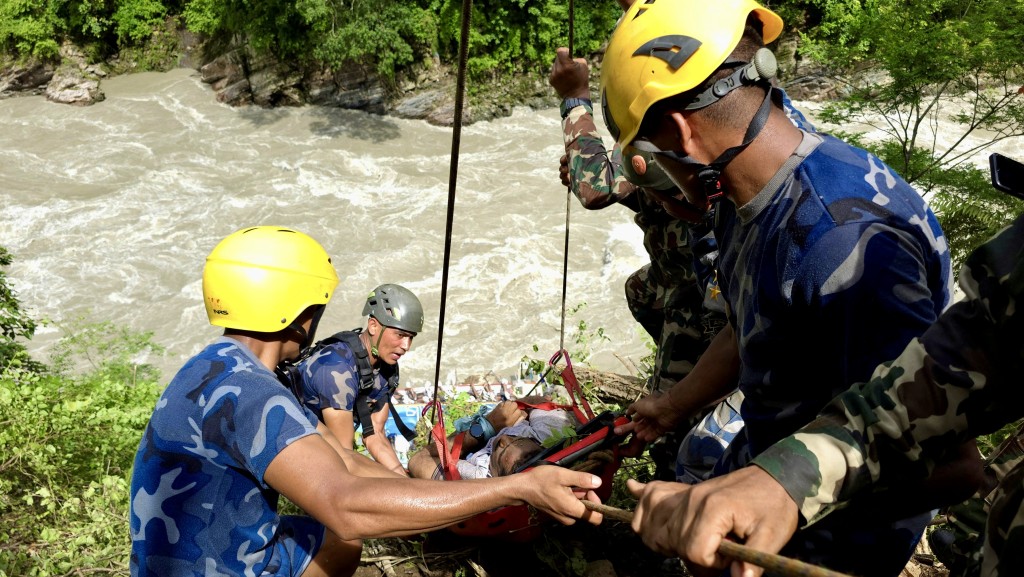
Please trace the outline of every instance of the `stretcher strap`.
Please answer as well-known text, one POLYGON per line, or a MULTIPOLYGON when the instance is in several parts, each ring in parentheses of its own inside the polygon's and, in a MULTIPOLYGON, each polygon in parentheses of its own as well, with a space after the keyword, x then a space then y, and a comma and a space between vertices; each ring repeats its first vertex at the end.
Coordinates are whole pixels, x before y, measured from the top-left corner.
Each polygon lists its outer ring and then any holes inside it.
POLYGON ((457 468, 457 462, 461 452, 464 433, 460 433, 453 441, 453 448, 450 454, 447 447, 443 411, 439 400, 435 399, 423 409, 423 415, 433 407, 437 418, 431 430, 431 436, 435 445, 445 479, 450 480, 456 480, 460 479, 457 468))
POLYGON ((564 357, 566 365, 560 374, 568 394, 572 402, 572 409, 575 415, 580 422, 588 422, 593 419, 595 415, 584 395, 581 387, 574 373, 568 353, 564 348, 552 356, 549 362, 550 365, 554 366, 560 358, 564 357))

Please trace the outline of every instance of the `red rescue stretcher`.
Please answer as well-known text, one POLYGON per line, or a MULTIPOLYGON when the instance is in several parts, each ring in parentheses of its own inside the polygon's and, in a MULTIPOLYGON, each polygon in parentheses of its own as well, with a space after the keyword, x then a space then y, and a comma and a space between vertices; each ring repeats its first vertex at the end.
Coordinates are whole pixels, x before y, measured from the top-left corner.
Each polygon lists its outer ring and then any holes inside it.
MULTIPOLYGON (((608 411, 595 416, 574 373, 568 353, 563 348, 549 359, 550 368, 564 358, 565 366, 560 374, 571 401, 569 405, 546 403, 532 405, 520 402, 520 408, 538 408, 548 410, 559 408, 571 411, 581 425, 577 427, 575 436, 543 451, 519 468, 518 472, 537 466, 548 465, 571 467, 585 460, 597 451, 603 451, 602 459, 595 461, 596 468, 589 471, 602 479, 602 483, 595 493, 605 502, 611 494, 614 476, 621 464, 620 447, 625 437, 614 435, 614 428, 629 422, 629 417, 608 411)), ((482 513, 450 527, 450 531, 461 536, 495 538, 518 542, 530 541, 540 536, 543 524, 551 520, 525 505, 503 507, 482 513)), ((465 432, 454 436, 450 453, 445 447, 445 427, 440 403, 436 399, 432 402, 438 417, 430 434, 441 456, 442 469, 446 480, 460 480, 456 464, 460 455, 465 432)))

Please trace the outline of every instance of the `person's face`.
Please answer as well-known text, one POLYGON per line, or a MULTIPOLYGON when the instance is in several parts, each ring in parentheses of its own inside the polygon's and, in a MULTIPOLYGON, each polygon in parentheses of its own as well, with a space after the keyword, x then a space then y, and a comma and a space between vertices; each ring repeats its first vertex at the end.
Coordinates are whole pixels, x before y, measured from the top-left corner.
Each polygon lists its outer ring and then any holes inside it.
MULTIPOLYGON (((701 210, 707 210, 709 204, 704 187, 698 176, 699 169, 692 165, 683 163, 663 154, 639 154, 636 148, 652 149, 662 151, 671 151, 684 156, 689 153, 684 147, 684 133, 682 113, 674 112, 663 116, 660 122, 652 129, 639 133, 635 141, 623 148, 623 154, 626 161, 632 163, 633 171, 645 169, 641 166, 646 162, 653 161, 665 172, 677 188, 675 198, 701 210)), ((660 198, 656 197, 671 215, 688 220, 687 216, 673 213, 672 203, 663 192, 660 198)))
POLYGON ((492 450, 489 468, 492 476, 502 476, 510 474, 523 462, 533 456, 542 449, 541 445, 528 437, 519 437, 508 435, 501 435, 496 439, 492 450))
POLYGON ((379 324, 376 320, 371 318, 370 322, 376 324, 376 330, 380 336, 379 343, 377 335, 371 335, 372 341, 375 343, 378 350, 378 358, 387 364, 392 365, 396 364, 399 360, 411 347, 415 334, 410 332, 390 327, 385 327, 379 324))

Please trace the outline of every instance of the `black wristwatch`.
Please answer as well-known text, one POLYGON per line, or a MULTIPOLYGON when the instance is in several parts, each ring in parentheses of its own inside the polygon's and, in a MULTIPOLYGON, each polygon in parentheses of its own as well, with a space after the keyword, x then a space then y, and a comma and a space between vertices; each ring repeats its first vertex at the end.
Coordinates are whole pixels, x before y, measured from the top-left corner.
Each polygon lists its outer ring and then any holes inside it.
POLYGON ((566 98, 561 102, 560 107, 561 118, 565 119, 573 108, 580 106, 585 106, 592 111, 592 103, 591 99, 583 98, 566 98))
POLYGON ((484 442, 488 439, 484 438, 486 434, 480 421, 478 420, 473 422, 468 430, 468 434, 479 442, 484 442))

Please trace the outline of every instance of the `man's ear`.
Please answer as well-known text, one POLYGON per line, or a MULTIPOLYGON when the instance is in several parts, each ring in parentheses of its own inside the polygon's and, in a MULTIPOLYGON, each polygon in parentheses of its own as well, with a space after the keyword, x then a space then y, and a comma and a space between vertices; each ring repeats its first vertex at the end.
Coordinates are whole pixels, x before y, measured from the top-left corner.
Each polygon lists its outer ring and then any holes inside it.
POLYGON ((685 154, 689 156, 694 156, 697 151, 697 144, 694 137, 693 127, 690 121, 680 111, 674 111, 668 114, 669 122, 674 126, 679 143, 685 154))
POLYGON ((381 326, 379 322, 373 317, 368 317, 367 328, 367 333, 371 336, 376 336, 379 331, 381 326))

